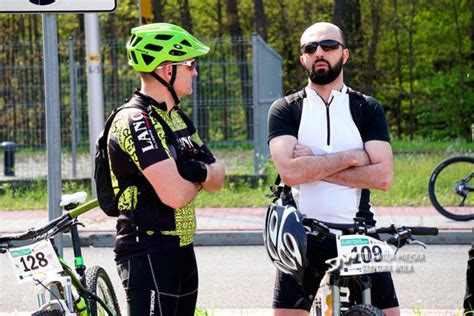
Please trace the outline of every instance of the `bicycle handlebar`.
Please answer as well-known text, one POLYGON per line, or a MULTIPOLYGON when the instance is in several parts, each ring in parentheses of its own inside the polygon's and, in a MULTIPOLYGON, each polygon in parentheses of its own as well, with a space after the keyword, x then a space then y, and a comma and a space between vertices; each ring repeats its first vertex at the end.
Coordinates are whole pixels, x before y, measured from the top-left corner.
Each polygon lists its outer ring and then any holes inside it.
POLYGON ((69 214, 65 214, 56 218, 49 222, 45 225, 37 229, 30 229, 25 232, 17 234, 9 234, 0 236, 0 242, 7 242, 14 241, 29 240, 33 239, 46 233, 61 222, 69 217, 69 214))
POLYGON ((0 243, 5 243, 7 244, 12 241, 32 240, 47 233, 55 227, 60 228, 54 233, 60 232, 66 229, 69 225, 75 219, 82 214, 92 209, 98 205, 98 201, 95 199, 81 205, 75 208, 69 212, 62 215, 50 221, 42 227, 35 229, 30 229, 25 232, 17 234, 9 234, 0 236, 0 243))
POLYGON ((397 227, 393 225, 386 227, 377 227, 364 224, 356 220, 351 224, 340 224, 325 222, 310 218, 305 218, 301 221, 304 226, 308 226, 315 230, 334 236, 335 234, 329 231, 329 229, 335 229, 340 231, 344 234, 348 234, 361 233, 365 234, 384 233, 395 235, 404 235, 406 239, 412 235, 438 235, 438 228, 434 227, 413 227, 405 226, 397 227), (400 233, 404 232, 404 234, 400 233))
POLYGON ((435 227, 403 227, 410 230, 412 235, 431 235, 435 236, 438 235, 439 230, 435 227))

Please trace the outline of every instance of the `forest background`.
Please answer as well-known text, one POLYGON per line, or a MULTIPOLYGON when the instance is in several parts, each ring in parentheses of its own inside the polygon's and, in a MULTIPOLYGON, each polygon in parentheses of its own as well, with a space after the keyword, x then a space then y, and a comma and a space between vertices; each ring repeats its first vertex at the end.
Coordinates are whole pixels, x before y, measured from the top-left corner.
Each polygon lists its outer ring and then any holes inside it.
MULTIPOLYGON (((210 109, 208 129, 216 124, 223 132, 210 133, 210 140, 235 139, 237 143, 222 146, 212 142, 214 152, 225 163, 227 174, 249 175, 253 172, 253 151, 246 111, 251 108, 239 86, 248 85, 250 78, 238 74, 243 59, 251 60, 248 40, 253 33, 257 33, 282 56, 284 91, 301 88, 306 85, 306 76, 299 62, 299 37, 307 27, 318 21, 331 21, 343 29, 351 56, 344 70, 347 85, 377 98, 382 104, 387 115, 395 157, 396 178, 392 190, 387 194, 375 192, 378 205, 429 205, 426 183, 435 165, 447 157, 458 154, 471 155, 474 150, 473 138, 474 90, 474 0, 204 0, 151 0, 153 16, 149 22, 165 21, 181 25, 213 48, 207 56, 200 58, 198 65, 209 67, 198 76, 204 86, 211 76, 214 83, 199 93, 207 94, 204 106, 210 109), (239 114, 226 122, 225 111, 216 112, 219 120, 212 121, 213 101, 217 96, 230 105, 239 106, 239 114), (224 70, 233 82, 226 87, 221 76, 224 70), (220 50, 220 43, 231 42, 228 46, 236 52, 220 50), (229 129, 220 127, 229 124, 229 129)), ((32 177, 45 161, 44 86, 42 71, 42 25, 41 14, 0 14, 0 141, 11 140, 18 142, 16 172, 20 174, 19 162, 24 161, 23 173, 32 177)), ((107 114, 139 85, 138 76, 126 64, 125 44, 129 37, 131 28, 139 24, 139 0, 119 0, 116 12, 99 14, 102 57, 104 64, 104 95, 107 114)), ((74 42, 74 55, 79 64, 78 71, 82 115, 80 121, 84 125, 80 156, 86 169, 78 169, 78 177, 89 177, 87 118, 87 87, 84 14, 59 14, 58 19, 58 38, 60 54, 62 144, 63 156, 63 170, 70 165, 69 138, 69 97, 68 38, 74 42)), ((259 181, 255 190, 245 182, 227 181, 224 189, 216 195, 199 195, 198 206, 214 207, 231 206, 261 206, 266 204, 267 183, 259 181)), ((16 188, 14 183, 3 183, 0 189, 0 209, 46 208, 46 184, 41 180, 36 186, 29 183, 23 188, 16 188)), ((277 173, 270 163, 266 171, 270 182, 277 173)), ((64 193, 90 188, 65 185, 64 193)))
MULTIPOLYGON (((164 21, 181 25, 199 38, 224 37, 239 38, 257 32, 283 57, 284 90, 299 89, 306 84, 305 74, 299 62, 299 37, 308 26, 319 21, 330 21, 340 26, 345 33, 351 57, 345 69, 346 82, 352 87, 375 97, 382 103, 387 114, 392 136, 399 138, 453 139, 459 138, 471 143, 474 108, 473 76, 474 54, 474 0, 319 0, 152 0, 153 22, 164 21)), ((138 0, 119 0, 117 10, 111 14, 100 14, 101 39, 104 44, 111 40, 127 41, 131 28, 139 23, 138 0)), ((0 44, 41 41, 41 15, 8 15, 0 15, 0 44)), ((84 39, 84 19, 82 14, 58 14, 58 33, 60 41, 70 38, 84 39)), ((85 59, 85 48, 78 55, 85 59)), ((0 99, 0 108, 5 105, 0 99)), ((12 54, 22 54, 18 50, 12 54)))

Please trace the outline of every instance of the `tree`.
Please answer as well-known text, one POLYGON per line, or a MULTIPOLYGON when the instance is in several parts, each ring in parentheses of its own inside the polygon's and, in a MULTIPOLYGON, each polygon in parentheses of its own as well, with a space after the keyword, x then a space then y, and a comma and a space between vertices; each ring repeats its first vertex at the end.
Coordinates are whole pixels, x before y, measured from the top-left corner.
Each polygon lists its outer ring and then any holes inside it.
MULTIPOLYGON (((345 35, 345 39, 346 47, 350 49, 355 55, 358 54, 358 50, 363 46, 363 32, 361 24, 361 12, 360 5, 358 0, 334 0, 333 11, 333 23, 339 26, 345 35)), ((344 73, 345 81, 349 84, 351 84, 352 79, 356 79, 357 70, 353 66, 350 58, 348 62, 345 66, 344 73)))
POLYGON ((375 93, 373 85, 376 69, 376 52, 379 39, 380 25, 380 13, 381 2, 377 0, 371 0, 370 3, 371 14, 372 28, 372 34, 370 42, 368 51, 367 68, 365 76, 365 92, 371 95, 375 93))
POLYGON ((193 25, 191 15, 190 13, 189 2, 188 0, 178 0, 177 3, 178 1, 179 10, 181 18, 181 26, 185 29, 192 34, 193 32, 193 25))
POLYGON ((167 0, 152 0, 153 22, 161 22, 165 21, 165 18, 163 13, 167 2, 167 0))
POLYGON ((461 31, 459 23, 459 15, 456 0, 452 0, 452 9, 455 28, 457 53, 458 68, 459 74, 459 79, 460 97, 458 103, 458 109, 460 125, 462 129, 462 134, 465 139, 469 139, 471 132, 471 127, 469 123, 473 122, 472 121, 472 112, 467 110, 465 103, 466 96, 465 73, 465 64, 468 62, 465 59, 463 49, 463 44, 461 31))
POLYGON ((267 25, 265 12, 264 7, 263 0, 253 0, 254 6, 255 29, 255 32, 259 34, 266 42, 268 38, 267 31, 267 25))
POLYGON ((411 7, 409 19, 409 24, 406 28, 408 35, 408 56, 409 78, 409 83, 410 87, 409 92, 409 107, 408 111, 409 121, 409 125, 408 130, 410 139, 413 139, 415 128, 415 121, 414 108, 415 104, 414 87, 414 69, 415 65, 414 61, 414 57, 413 36, 415 31, 414 28, 414 24, 416 13, 416 0, 411 0, 411 7))
POLYGON ((400 46, 399 32, 400 26, 398 14, 398 7, 397 0, 393 0, 393 23, 393 29, 395 44, 395 52, 396 64, 395 68, 396 76, 397 84, 396 82, 397 89, 397 93, 395 103, 394 111, 393 111, 396 124, 397 137, 401 137, 403 132, 402 129, 402 111, 401 106, 404 94, 405 96, 403 85, 402 66, 401 57, 402 59, 402 54, 400 46))
POLYGON ((251 106, 252 100, 252 96, 250 90, 247 85, 247 81, 250 79, 246 52, 247 48, 245 43, 242 29, 239 20, 239 14, 236 0, 226 0, 227 22, 233 45, 239 71, 242 98, 245 114, 245 119, 247 135, 247 140, 253 140, 253 110, 251 106))

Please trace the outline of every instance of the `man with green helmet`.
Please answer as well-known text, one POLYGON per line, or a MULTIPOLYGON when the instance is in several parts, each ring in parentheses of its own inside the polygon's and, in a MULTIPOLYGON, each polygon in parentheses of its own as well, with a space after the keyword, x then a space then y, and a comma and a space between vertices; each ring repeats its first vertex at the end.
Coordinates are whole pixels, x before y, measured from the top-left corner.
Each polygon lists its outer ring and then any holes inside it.
POLYGON ((141 87, 114 117, 108 136, 108 148, 112 182, 120 213, 117 223, 117 235, 115 249, 118 271, 127 295, 128 315, 194 315, 197 296, 198 282, 197 266, 192 243, 196 225, 195 210, 193 200, 200 189, 212 192, 220 189, 224 181, 224 167, 215 158, 200 138, 191 121, 178 106, 181 98, 192 94, 192 79, 198 75, 194 58, 207 54, 209 48, 179 26, 166 23, 156 23, 133 28, 127 45, 128 63, 141 74, 141 87))

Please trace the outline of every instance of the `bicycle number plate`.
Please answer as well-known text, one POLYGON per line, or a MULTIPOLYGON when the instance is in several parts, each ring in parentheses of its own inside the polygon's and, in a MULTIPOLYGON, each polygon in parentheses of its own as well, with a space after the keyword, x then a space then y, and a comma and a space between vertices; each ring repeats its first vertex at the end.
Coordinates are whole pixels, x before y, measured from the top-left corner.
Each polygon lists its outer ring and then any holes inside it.
POLYGON ((345 276, 366 274, 386 271, 390 271, 391 267, 391 262, 393 258, 394 254, 393 248, 384 242, 368 236, 362 235, 338 235, 337 242, 338 259, 342 260, 342 264, 340 274, 345 276))
POLYGON ((27 246, 13 248, 8 251, 9 257, 15 271, 18 283, 24 283, 36 279, 44 279, 53 274, 63 271, 62 267, 50 241, 44 240, 27 246))

